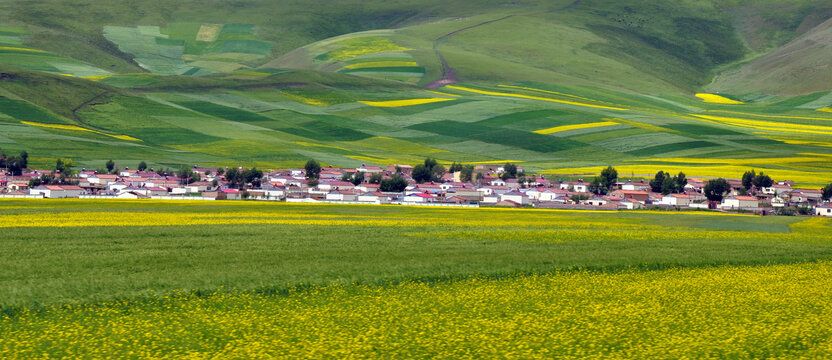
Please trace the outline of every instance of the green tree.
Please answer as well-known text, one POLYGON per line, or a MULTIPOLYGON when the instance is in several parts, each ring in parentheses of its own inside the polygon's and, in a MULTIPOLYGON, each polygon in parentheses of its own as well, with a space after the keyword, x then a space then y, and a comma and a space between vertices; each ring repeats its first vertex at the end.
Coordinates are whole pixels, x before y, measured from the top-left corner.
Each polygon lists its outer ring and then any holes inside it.
POLYGON ((113 160, 108 160, 105 165, 106 168, 108 173, 112 173, 115 166, 115 164, 113 160))
POLYGON ((666 195, 676 192, 677 186, 677 185, 676 181, 672 178, 668 176, 664 178, 661 189, 661 194, 666 195))
POLYGON ((686 176, 683 172, 680 171, 678 175, 674 178, 674 182, 676 183, 676 192, 681 193, 685 192, 684 191, 685 186, 687 185, 687 181, 686 176))
POLYGON ((28 167, 28 161, 29 155, 27 151, 22 151, 19 155, 20 162, 20 166, 24 169, 28 167))
POLYGON ((600 195, 604 195, 608 193, 609 189, 605 184, 606 180, 600 176, 596 176, 590 184, 589 184, 588 188, 590 192, 600 195))
POLYGON ((460 171, 460 175, 459 177, 461 182, 471 182, 472 180, 474 170, 474 166, 472 165, 465 165, 460 171))
POLYGON ((225 173, 225 178, 231 188, 239 188, 242 179, 242 175, 237 168, 229 168, 225 173))
POLYGON ((320 165, 316 160, 312 159, 309 159, 305 165, 306 176, 309 180, 310 179, 314 178, 315 179, 319 178, 321 170, 321 166, 320 165))
POLYGON ((22 164, 26 163, 19 157, 13 157, 8 158, 6 162, 6 167, 8 172, 10 172, 12 176, 18 176, 22 175, 24 169, 27 168, 22 164))
POLYGON ((517 176, 517 167, 515 164, 511 163, 506 163, 503 167, 503 172, 500 177, 504 180, 516 178, 517 176))
POLYGON ((409 183, 399 174, 394 174, 391 178, 387 179, 383 179, 380 184, 380 190, 384 192, 401 192, 405 190, 409 183))
POLYGON ((441 165, 437 164, 431 169, 431 181, 441 181, 443 176, 445 173, 445 167, 441 165))
POLYGON ((827 201, 832 200, 832 183, 831 183, 827 185, 822 189, 822 198, 827 201))
POLYGON ((705 186, 704 189, 704 193, 708 200, 716 202, 722 201, 725 195, 731 191, 731 187, 729 183, 722 178, 710 180, 705 186))
POLYGON ((369 183, 374 184, 380 184, 381 180, 383 179, 383 175, 380 173, 375 173, 371 175, 369 179, 369 183))
POLYGON ((418 183, 423 183, 431 180, 432 176, 431 170, 423 164, 419 164, 414 167, 412 173, 412 178, 418 183))
POLYGON ((745 172, 742 177, 742 183, 743 187, 747 190, 750 190, 753 184, 753 179, 757 176, 755 170, 753 169, 745 172))
POLYGON ((137 170, 141 172, 145 171, 147 169, 147 165, 145 161, 141 161, 138 165, 137 170))
POLYGON ((601 179, 603 184, 606 188, 608 190, 612 189, 617 182, 618 174, 617 170, 611 166, 609 166, 605 169, 601 171, 601 179))
POLYGON ((1 149, 0 150, 0 168, 5 169, 6 169, 7 165, 6 163, 7 161, 7 156, 5 152, 1 149))
POLYGON ((180 184, 185 185, 195 182, 194 175, 199 176, 193 172, 191 168, 185 166, 176 171, 176 175, 179 179, 180 184))
POLYGON ((312 188, 316 187, 319 183, 319 180, 316 178, 311 178, 307 180, 307 186, 311 188, 312 188))
POLYGON ((351 183, 356 186, 357 186, 364 182, 365 177, 365 173, 363 172, 356 172, 353 176, 351 180, 351 183))
POLYGON ((60 158, 56 160, 55 172, 60 173, 60 178, 65 179, 72 175, 72 170, 73 164, 72 160, 68 159, 60 159, 60 158))
POLYGON ((650 187, 652 192, 661 192, 665 177, 668 176, 663 171, 659 171, 655 176, 654 179, 649 182, 650 187))
POLYGON ((242 176, 245 184, 251 184, 255 188, 259 188, 261 184, 261 180, 263 177, 263 172, 255 167, 244 171, 243 170, 242 176))
POLYGON ((461 171, 463 167, 463 165, 455 162, 454 161, 448 170, 448 172, 453 173, 461 171))
POLYGON ((349 172, 344 172, 346 173, 342 174, 341 181, 350 182, 352 178, 353 174, 349 172))
POLYGON ((756 175, 752 181, 752 183, 756 188, 760 189, 772 186, 773 184, 773 180, 767 175, 761 172, 757 176, 756 175))

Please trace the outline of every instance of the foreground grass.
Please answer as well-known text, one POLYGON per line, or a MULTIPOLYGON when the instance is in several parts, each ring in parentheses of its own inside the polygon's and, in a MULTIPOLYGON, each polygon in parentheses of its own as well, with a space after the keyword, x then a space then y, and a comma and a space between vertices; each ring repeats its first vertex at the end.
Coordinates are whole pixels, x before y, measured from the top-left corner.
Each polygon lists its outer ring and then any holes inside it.
POLYGON ((514 277, 500 280, 479 278, 435 285, 409 282, 393 286, 356 286, 334 285, 279 296, 223 292, 207 296, 177 295, 88 306, 56 307, 37 312, 24 312, 12 317, 0 317, 0 357, 25 359, 42 357, 91 358, 360 358, 622 358, 824 358, 832 356, 832 313, 832 288, 825 285, 832 274, 832 262, 806 264, 628 271, 610 273, 583 271, 514 277))
POLYGON ((0 275, 0 308, 12 313, 18 309, 63 304, 83 304, 182 290, 251 289, 269 293, 299 286, 354 283, 383 284, 413 280, 456 280, 479 276, 499 277, 520 273, 545 273, 560 269, 622 270, 630 268, 653 269, 681 266, 788 263, 832 259, 832 242, 828 220, 778 217, 730 216, 708 213, 662 213, 420 208, 392 206, 356 206, 269 204, 246 202, 78 201, 0 201, 0 263, 5 264, 0 275))

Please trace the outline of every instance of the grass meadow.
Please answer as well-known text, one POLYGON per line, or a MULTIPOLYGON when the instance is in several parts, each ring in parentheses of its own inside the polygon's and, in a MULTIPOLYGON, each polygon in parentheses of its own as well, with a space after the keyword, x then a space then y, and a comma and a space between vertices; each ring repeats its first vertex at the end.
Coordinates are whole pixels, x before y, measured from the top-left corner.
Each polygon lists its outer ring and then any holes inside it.
POLYGON ((830 355, 827 279, 832 268, 832 238, 829 219, 796 217, 762 217, 701 212, 610 212, 286 204, 279 203, 50 200, 38 201, 4 200, 0 202, 0 262, 5 265, 0 277, 0 353, 3 358, 155 358, 168 356, 197 358, 306 357, 319 358, 436 357, 470 358, 503 355, 514 358, 587 357, 713 357, 824 357, 830 355))

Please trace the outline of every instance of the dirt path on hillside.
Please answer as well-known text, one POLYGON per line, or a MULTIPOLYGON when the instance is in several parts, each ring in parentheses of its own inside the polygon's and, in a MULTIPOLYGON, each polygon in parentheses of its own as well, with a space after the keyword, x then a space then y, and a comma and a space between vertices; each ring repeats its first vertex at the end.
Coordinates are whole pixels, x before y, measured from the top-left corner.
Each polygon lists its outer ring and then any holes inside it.
POLYGON ((509 15, 498 19, 491 20, 456 30, 440 37, 435 40, 433 48, 441 63, 442 73, 442 77, 438 80, 437 80, 425 86, 428 88, 433 89, 457 82, 455 75, 456 71, 450 67, 446 59, 439 49, 440 43, 462 32, 479 27, 500 21, 513 17, 515 15, 509 15))
POLYGON ((84 102, 78 106, 71 110, 71 112, 75 120, 80 124, 88 127, 92 127, 85 123, 82 118, 78 115, 78 111, 79 111, 85 107, 91 105, 99 105, 102 103, 93 103, 97 100, 110 93, 108 92, 103 92, 84 102))

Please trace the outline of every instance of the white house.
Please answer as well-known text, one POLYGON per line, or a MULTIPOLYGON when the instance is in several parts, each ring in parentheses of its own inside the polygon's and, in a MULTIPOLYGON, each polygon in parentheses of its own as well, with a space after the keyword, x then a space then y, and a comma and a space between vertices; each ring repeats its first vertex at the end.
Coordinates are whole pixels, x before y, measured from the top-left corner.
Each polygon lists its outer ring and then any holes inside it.
POLYGON ((621 190, 632 191, 647 191, 651 188, 650 187, 649 185, 643 182, 635 183, 628 181, 628 182, 624 184, 621 186, 621 190))
POLYGON ((503 180, 499 178, 498 178, 489 182, 489 185, 494 186, 506 186, 506 182, 503 180))
POLYGON ((832 207, 828 204, 822 204, 824 205, 819 205, 815 207, 815 215, 818 216, 832 217, 832 207))
POLYGON ((588 187, 583 181, 579 181, 577 182, 572 182, 571 185, 574 191, 575 192, 579 192, 583 193, 584 192, 588 192, 588 187))
POLYGON ((511 201, 518 204, 523 205, 527 205, 529 202, 529 197, 525 194, 521 193, 517 191, 512 191, 510 192, 501 194, 499 198, 501 202, 502 201, 511 201))
POLYGON ((29 195, 41 195, 46 198, 65 198, 66 196, 65 192, 60 186, 54 185, 43 185, 35 187, 29 190, 29 195))
POLYGON ((430 194, 418 192, 419 193, 413 193, 405 196, 403 199, 404 202, 423 203, 431 203, 436 201, 436 196, 430 194))
POLYGON ((602 206, 607 204, 607 200, 597 196, 596 196, 591 199, 585 201, 586 204, 593 206, 602 206))
POLYGON ((382 193, 378 192, 368 192, 358 196, 357 201, 361 202, 365 202, 379 204, 386 204, 390 202, 390 197, 382 193))
POLYGON ((633 199, 625 199, 619 202, 619 208, 623 208, 629 210, 640 209, 644 207, 644 204, 633 199))
POLYGON ((683 207, 689 206, 691 202, 691 197, 687 195, 679 194, 670 194, 663 197, 661 203, 663 205, 683 207))
POLYGON ((334 190, 329 192, 326 196, 326 200, 337 201, 357 201, 357 194, 351 191, 347 190, 334 190))
POLYGON ((741 209, 756 208, 759 206, 758 201, 756 197, 746 196, 732 196, 724 199, 721 208, 724 209, 741 209))

